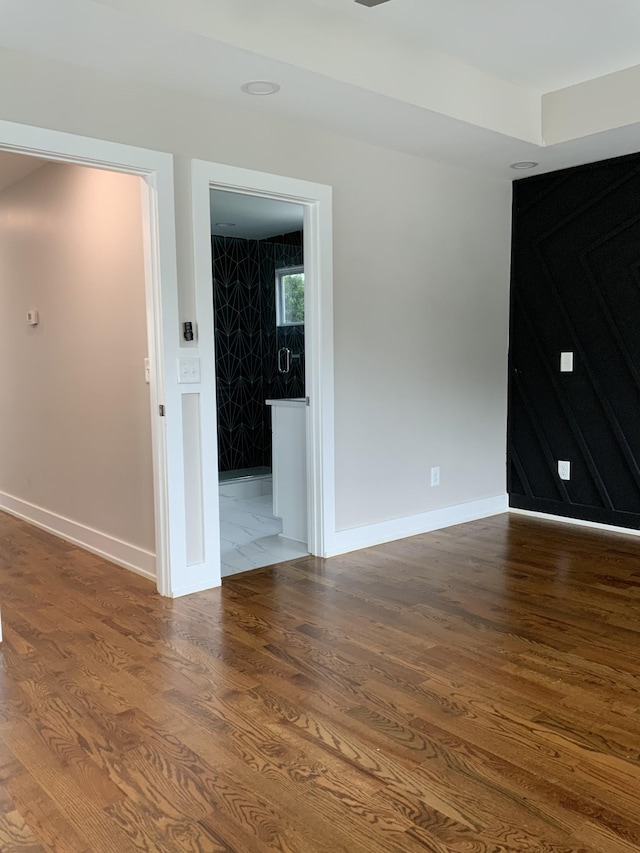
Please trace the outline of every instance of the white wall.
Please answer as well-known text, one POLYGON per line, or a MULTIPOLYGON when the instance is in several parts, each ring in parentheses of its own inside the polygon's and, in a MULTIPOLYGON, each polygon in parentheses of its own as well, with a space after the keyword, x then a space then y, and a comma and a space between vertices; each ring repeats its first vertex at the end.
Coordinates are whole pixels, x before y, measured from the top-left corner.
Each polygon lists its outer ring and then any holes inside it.
POLYGON ((626 69, 545 94, 542 99, 543 133, 544 144, 548 146, 627 126, 632 130, 636 147, 628 150, 637 150, 638 126, 640 119, 640 103, 637 95, 640 84, 640 64, 626 69))
POLYGON ((338 530, 416 514, 504 493, 510 216, 510 184, 402 154, 370 146, 273 115, 267 102, 247 102, 247 109, 236 109, 169 92, 0 50, 0 118, 173 152, 176 156, 177 247, 183 318, 194 319, 189 159, 201 158, 333 185, 334 189, 336 442, 338 530), (442 485, 434 490, 428 487, 428 469, 434 464, 442 467, 442 485))
POLYGON ((407 516, 505 492, 506 373, 510 226, 509 187, 496 182, 492 184, 429 162, 371 151, 348 164, 341 176, 342 204, 336 204, 336 340, 337 512, 339 529, 407 516), (441 466, 441 486, 430 488, 430 467, 441 466))
MULTIPOLYGON (((148 386, 144 383, 143 360, 146 355, 146 314, 140 180, 135 177, 64 164, 47 164, 0 193, 0 498, 0 504, 28 513, 32 506, 46 511, 51 517, 37 516, 55 526, 57 516, 75 523, 72 533, 81 538, 87 529, 134 546, 132 551, 154 552, 153 484, 148 386), (40 324, 32 327, 26 324, 26 311, 38 309, 40 324)), ((62 533, 72 528, 60 521, 62 533)))

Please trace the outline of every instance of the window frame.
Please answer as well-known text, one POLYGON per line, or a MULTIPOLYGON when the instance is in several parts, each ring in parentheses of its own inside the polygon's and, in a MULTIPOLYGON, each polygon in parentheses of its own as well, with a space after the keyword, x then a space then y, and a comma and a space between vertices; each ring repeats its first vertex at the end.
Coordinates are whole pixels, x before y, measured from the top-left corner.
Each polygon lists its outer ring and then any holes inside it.
POLYGON ((287 322, 282 320, 284 312, 284 277, 291 275, 304 275, 304 265, 297 265, 295 266, 277 268, 275 271, 275 291, 276 313, 276 327, 291 327, 304 326, 305 320, 299 321, 287 322))

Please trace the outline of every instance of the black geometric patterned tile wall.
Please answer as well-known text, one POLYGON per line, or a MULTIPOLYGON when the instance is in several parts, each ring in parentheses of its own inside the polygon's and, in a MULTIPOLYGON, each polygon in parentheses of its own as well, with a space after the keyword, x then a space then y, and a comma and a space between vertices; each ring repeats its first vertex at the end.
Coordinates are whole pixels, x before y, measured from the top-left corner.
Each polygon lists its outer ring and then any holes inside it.
POLYGON ((266 369, 267 387, 269 398, 276 399, 305 396, 304 351, 304 326, 276 326, 276 314, 274 281, 276 270, 303 265, 303 254, 301 245, 285 245, 266 241, 262 244, 263 260, 262 268, 263 282, 263 292, 265 296, 263 322, 268 335, 266 357, 266 369), (283 346, 290 349, 292 358, 290 371, 284 375, 277 370, 277 353, 283 346))
POLYGON ((511 302, 508 452, 508 486, 511 506, 634 528, 640 527, 640 258, 640 154, 518 181, 514 184, 514 209, 511 302), (560 352, 574 352, 574 372, 560 372, 560 352), (557 460, 571 461, 571 480, 559 480, 557 460))
POLYGON ((287 345, 295 352, 301 351, 304 363, 304 331, 293 336, 281 336, 276 330, 275 297, 275 271, 278 266, 302 265, 301 233, 285 237, 289 245, 282 245, 271 240, 260 241, 214 236, 212 241, 218 419, 218 450, 220 471, 271 465, 271 438, 270 409, 263 404, 266 399, 289 396, 304 396, 304 368, 296 367, 287 383, 282 381, 277 370, 277 347, 287 345))
POLYGON ((263 244, 270 243, 279 244, 285 246, 296 247, 302 250, 303 244, 303 231, 295 231, 267 238, 261 241, 263 244))

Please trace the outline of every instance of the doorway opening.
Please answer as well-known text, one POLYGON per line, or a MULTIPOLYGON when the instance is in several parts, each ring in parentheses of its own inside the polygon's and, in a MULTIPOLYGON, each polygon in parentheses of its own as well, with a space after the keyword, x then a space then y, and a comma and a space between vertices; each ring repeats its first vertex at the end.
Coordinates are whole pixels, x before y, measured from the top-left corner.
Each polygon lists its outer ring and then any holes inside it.
POLYGON ((0 261, 3 273, 0 282, 0 397, 4 401, 0 418, 0 508, 146 577, 156 580, 153 477, 149 383, 144 367, 148 356, 141 179, 137 176, 0 151, 0 261))
MULTIPOLYGON (((335 533, 335 496, 333 393, 333 319, 331 187, 204 161, 192 161, 192 187, 196 281, 195 306, 198 318, 198 344, 204 372, 207 361, 213 366, 202 389, 204 409, 211 413, 216 432, 205 439, 215 447, 203 469, 204 499, 208 518, 220 518, 219 506, 228 484, 227 471, 233 471, 238 490, 249 489, 266 504, 271 500, 270 487, 276 498, 270 520, 281 519, 281 528, 269 532, 283 544, 287 538, 298 542, 296 554, 279 557, 286 560, 305 552, 324 557, 331 550, 335 533), (240 339, 251 333, 226 320, 240 309, 240 294, 230 307, 221 296, 223 310, 215 329, 217 354, 214 345, 214 324, 212 272, 216 278, 216 257, 221 258, 218 288, 224 290, 224 280, 232 281, 239 266, 240 241, 253 240, 254 263, 263 260, 263 291, 268 327, 261 323, 255 300, 247 311, 254 332, 266 346, 255 348, 254 365, 261 352, 268 371, 264 379, 264 364, 246 378, 253 381, 254 418, 242 422, 241 405, 227 413, 218 410, 218 395, 225 404, 225 375, 216 377, 216 361, 225 354, 234 359, 239 353, 225 337, 240 339), (286 519, 290 514, 278 500, 279 470, 296 483, 300 497, 295 502, 305 533, 287 536, 286 519), (240 213, 268 209, 293 217, 279 225, 267 224, 267 231, 240 238, 238 228, 240 213), (269 471, 277 451, 277 435, 294 428, 297 439, 284 441, 288 450, 282 463, 269 471), (228 452, 240 435, 243 445, 259 451, 252 458, 228 452), (272 446, 265 438, 265 424, 274 428, 272 446), (276 419, 285 422, 281 430, 275 426, 276 419)), ((208 524, 209 554, 214 547, 218 555, 230 546, 219 526, 208 524)), ((226 377, 241 369, 239 362, 226 371, 226 377)), ((280 489, 284 498, 292 498, 292 488, 280 489)), ((265 557, 262 566, 278 561, 276 557, 265 557)), ((245 377, 237 386, 247 395, 245 377)), ((235 565, 235 572, 253 567, 235 565)), ((256 293, 260 274, 255 272, 256 293)))
MULTIPOLYGON (((170 339, 178 325, 176 256, 174 235, 175 225, 172 157, 167 154, 117 143, 8 122, 0 120, 0 151, 50 161, 54 164, 73 164, 138 177, 140 181, 144 266, 146 326, 148 332, 149 384, 148 388, 151 419, 155 548, 148 574, 155 576, 158 592, 169 597, 181 593, 190 580, 184 554, 184 512, 180 512, 181 491, 175 486, 183 477, 179 436, 180 422, 170 425, 158 415, 160 406, 169 403, 178 413, 179 392, 165 382, 167 354, 173 355, 176 348, 171 346, 170 339)), ((108 554, 108 559, 127 564, 127 555, 108 554)), ((82 543, 90 550, 100 551, 100 544, 82 543)), ((46 528, 46 520, 36 519, 34 523, 46 528)), ((112 537, 113 545, 118 546, 117 537, 112 537)), ((72 323, 68 334, 74 333, 72 323)), ((74 538, 68 532, 64 538, 74 538)), ((144 364, 140 370, 144 378, 144 364)), ((20 514, 14 507, 13 514, 20 514)))
POLYGON ((304 209, 300 204, 211 188, 212 303, 214 312, 221 559, 222 577, 308 554, 306 499, 307 490, 304 289, 304 209))

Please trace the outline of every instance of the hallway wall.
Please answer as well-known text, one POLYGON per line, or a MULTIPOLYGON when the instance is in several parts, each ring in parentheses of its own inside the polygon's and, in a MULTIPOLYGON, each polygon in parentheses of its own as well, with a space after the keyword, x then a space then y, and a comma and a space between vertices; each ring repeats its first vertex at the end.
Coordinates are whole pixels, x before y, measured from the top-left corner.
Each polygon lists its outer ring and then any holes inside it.
POLYGON ((70 165, 49 163, 0 193, 0 504, 30 512, 41 511, 64 532, 72 528, 96 540, 96 536, 128 546, 134 558, 152 565, 155 543, 149 388, 144 381, 143 360, 147 353, 146 313, 140 182, 136 177, 70 165), (27 326, 26 311, 39 310, 39 325, 27 326))

